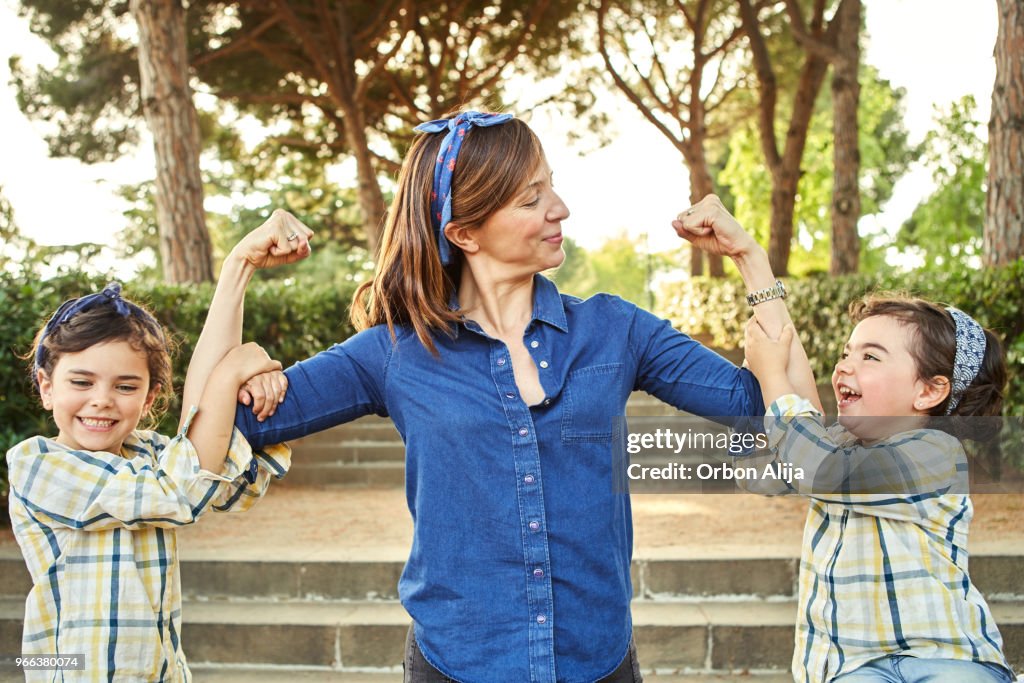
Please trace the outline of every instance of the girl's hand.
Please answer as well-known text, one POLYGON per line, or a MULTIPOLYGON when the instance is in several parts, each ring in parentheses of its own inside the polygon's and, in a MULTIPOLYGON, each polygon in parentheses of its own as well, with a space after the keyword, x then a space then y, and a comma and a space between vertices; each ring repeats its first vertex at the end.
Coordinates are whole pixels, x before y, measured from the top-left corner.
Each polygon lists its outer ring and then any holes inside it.
POLYGON ((314 233, 296 218, 286 211, 277 208, 268 220, 245 236, 233 249, 232 253, 246 261, 256 268, 264 268, 293 263, 303 259, 310 255, 311 251, 310 239, 314 233))
POLYGON ((756 242, 726 209, 719 198, 713 194, 709 194, 696 204, 678 215, 672 224, 678 235, 700 249, 708 253, 724 255, 733 258, 742 257, 759 248, 756 242))
POLYGON ((763 385, 772 379, 785 378, 790 354, 790 348, 795 330, 791 324, 787 324, 783 329, 778 339, 771 339, 765 332, 755 317, 751 317, 746 326, 745 335, 745 363, 763 385))
POLYGON ((278 405, 284 401, 288 386, 288 379, 282 371, 272 371, 254 376, 243 384, 238 393, 238 401, 246 406, 251 405, 254 414, 260 422, 274 414, 278 405))

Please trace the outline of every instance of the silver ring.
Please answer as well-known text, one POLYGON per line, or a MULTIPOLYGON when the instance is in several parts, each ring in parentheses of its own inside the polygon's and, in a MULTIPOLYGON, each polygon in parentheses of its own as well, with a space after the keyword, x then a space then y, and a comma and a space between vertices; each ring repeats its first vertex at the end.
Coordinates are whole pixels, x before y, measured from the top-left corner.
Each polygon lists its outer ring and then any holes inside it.
POLYGON ((287 236, 287 241, 293 241, 297 239, 298 239, 298 234, 294 232, 287 236))

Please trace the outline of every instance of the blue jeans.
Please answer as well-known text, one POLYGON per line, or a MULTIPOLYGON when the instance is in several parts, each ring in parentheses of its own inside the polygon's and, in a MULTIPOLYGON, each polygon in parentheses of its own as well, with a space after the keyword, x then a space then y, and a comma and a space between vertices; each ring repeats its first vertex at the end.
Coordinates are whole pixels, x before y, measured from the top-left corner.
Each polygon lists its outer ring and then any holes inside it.
POLYGON ((927 659, 901 655, 891 655, 870 662, 850 673, 841 675, 833 679, 833 683, 946 683, 955 681, 957 683, 1012 683, 1015 679, 1002 667, 994 664, 948 659, 927 659))

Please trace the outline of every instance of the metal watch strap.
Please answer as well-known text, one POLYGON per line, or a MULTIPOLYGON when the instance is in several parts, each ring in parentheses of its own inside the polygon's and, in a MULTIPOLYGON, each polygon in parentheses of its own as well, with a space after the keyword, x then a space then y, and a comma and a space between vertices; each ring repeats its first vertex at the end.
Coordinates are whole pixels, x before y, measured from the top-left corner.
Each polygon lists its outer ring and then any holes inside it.
POLYGON ((786 290, 784 285, 781 280, 777 280, 773 286, 754 291, 747 294, 746 298, 749 305, 754 306, 774 299, 786 297, 786 290))

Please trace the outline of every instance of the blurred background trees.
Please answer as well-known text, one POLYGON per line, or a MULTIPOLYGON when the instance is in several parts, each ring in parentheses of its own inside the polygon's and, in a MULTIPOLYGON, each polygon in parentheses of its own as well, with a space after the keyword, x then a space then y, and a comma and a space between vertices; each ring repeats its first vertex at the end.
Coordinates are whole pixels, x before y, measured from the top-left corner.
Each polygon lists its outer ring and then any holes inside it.
MULTIPOLYGON (((19 12, 57 56, 53 67, 27 67, 15 56, 10 65, 21 111, 47 125, 50 153, 92 163, 116 159, 155 139, 156 180, 121 187, 127 207, 116 248, 138 268, 132 292, 149 302, 180 341, 179 376, 204 317, 211 287, 218 260, 242 235, 279 207, 286 207, 318 233, 314 255, 299 265, 257 274, 246 318, 257 339, 287 364, 351 333, 346 308, 355 284, 367 279, 400 161, 416 125, 460 106, 572 116, 571 136, 592 148, 610 139, 609 111, 632 106, 675 152, 688 171, 690 201, 714 191, 769 251, 776 273, 795 275, 793 312, 818 372, 829 366, 844 334, 847 301, 874 287, 904 286, 961 307, 1001 333, 1011 369, 1006 414, 1024 415, 1024 294, 1019 285, 1024 267, 1024 51, 1024 11, 1019 0, 994 0, 1000 18, 995 50, 997 73, 986 140, 975 102, 968 98, 937 107, 933 130, 915 146, 904 123, 904 94, 859 58, 865 9, 863 0, 346 0, 75 0, 18 0, 19 12), (901 226, 876 222, 901 177, 919 167, 929 171, 936 187, 901 226)), ((565 264, 553 275, 564 292, 584 296, 608 290, 656 311, 684 329, 720 345, 736 344, 745 315, 741 286, 729 264, 696 254, 658 253, 633 230, 586 249, 567 237, 565 264)), ((91 244, 41 245, 17 229, 17 217, 0 189, 0 320, 4 352, 25 353, 39 319, 64 299, 103 284, 109 248, 91 244)), ((10 362, 0 374, 0 443, 39 430, 40 414, 21 364, 10 362)))
MULTIPOLYGON (((287 275, 359 281, 369 272, 394 179, 415 125, 461 105, 516 110, 552 109, 590 124, 579 135, 600 142, 609 99, 636 109, 676 150, 689 172, 691 202, 712 191, 764 242, 778 274, 841 273, 893 268, 892 247, 904 250, 927 267, 1005 262, 1021 256, 1021 142, 1019 126, 1021 56, 1009 47, 1022 30, 1019 3, 1001 0, 997 87, 993 94, 990 156, 970 102, 950 103, 923 144, 910 146, 902 115, 902 94, 859 60, 864 11, 861 0, 505 0, 342 2, 311 0, 155 2, 20 0, 20 11, 59 57, 53 69, 11 66, 24 113, 54 125, 48 140, 52 153, 92 162, 114 159, 140 144, 143 120, 158 135, 156 182, 123 188, 130 205, 121 242, 125 256, 152 253, 143 272, 169 282, 210 280, 219 254, 277 206, 287 206, 318 232, 316 260, 287 275), (919 159, 932 171, 938 188, 900 229, 861 235, 857 224, 882 210, 896 183, 919 159), (537 83, 535 100, 508 93, 512 78, 537 83)), ((623 260, 615 275, 593 265, 631 239, 622 235, 590 253, 578 248, 576 272, 562 277, 585 293, 595 286, 618 290, 640 272, 646 279, 641 297, 651 298, 658 277, 728 273, 728 266, 692 253, 687 268, 666 265, 637 238, 632 239, 636 260, 623 260)))

